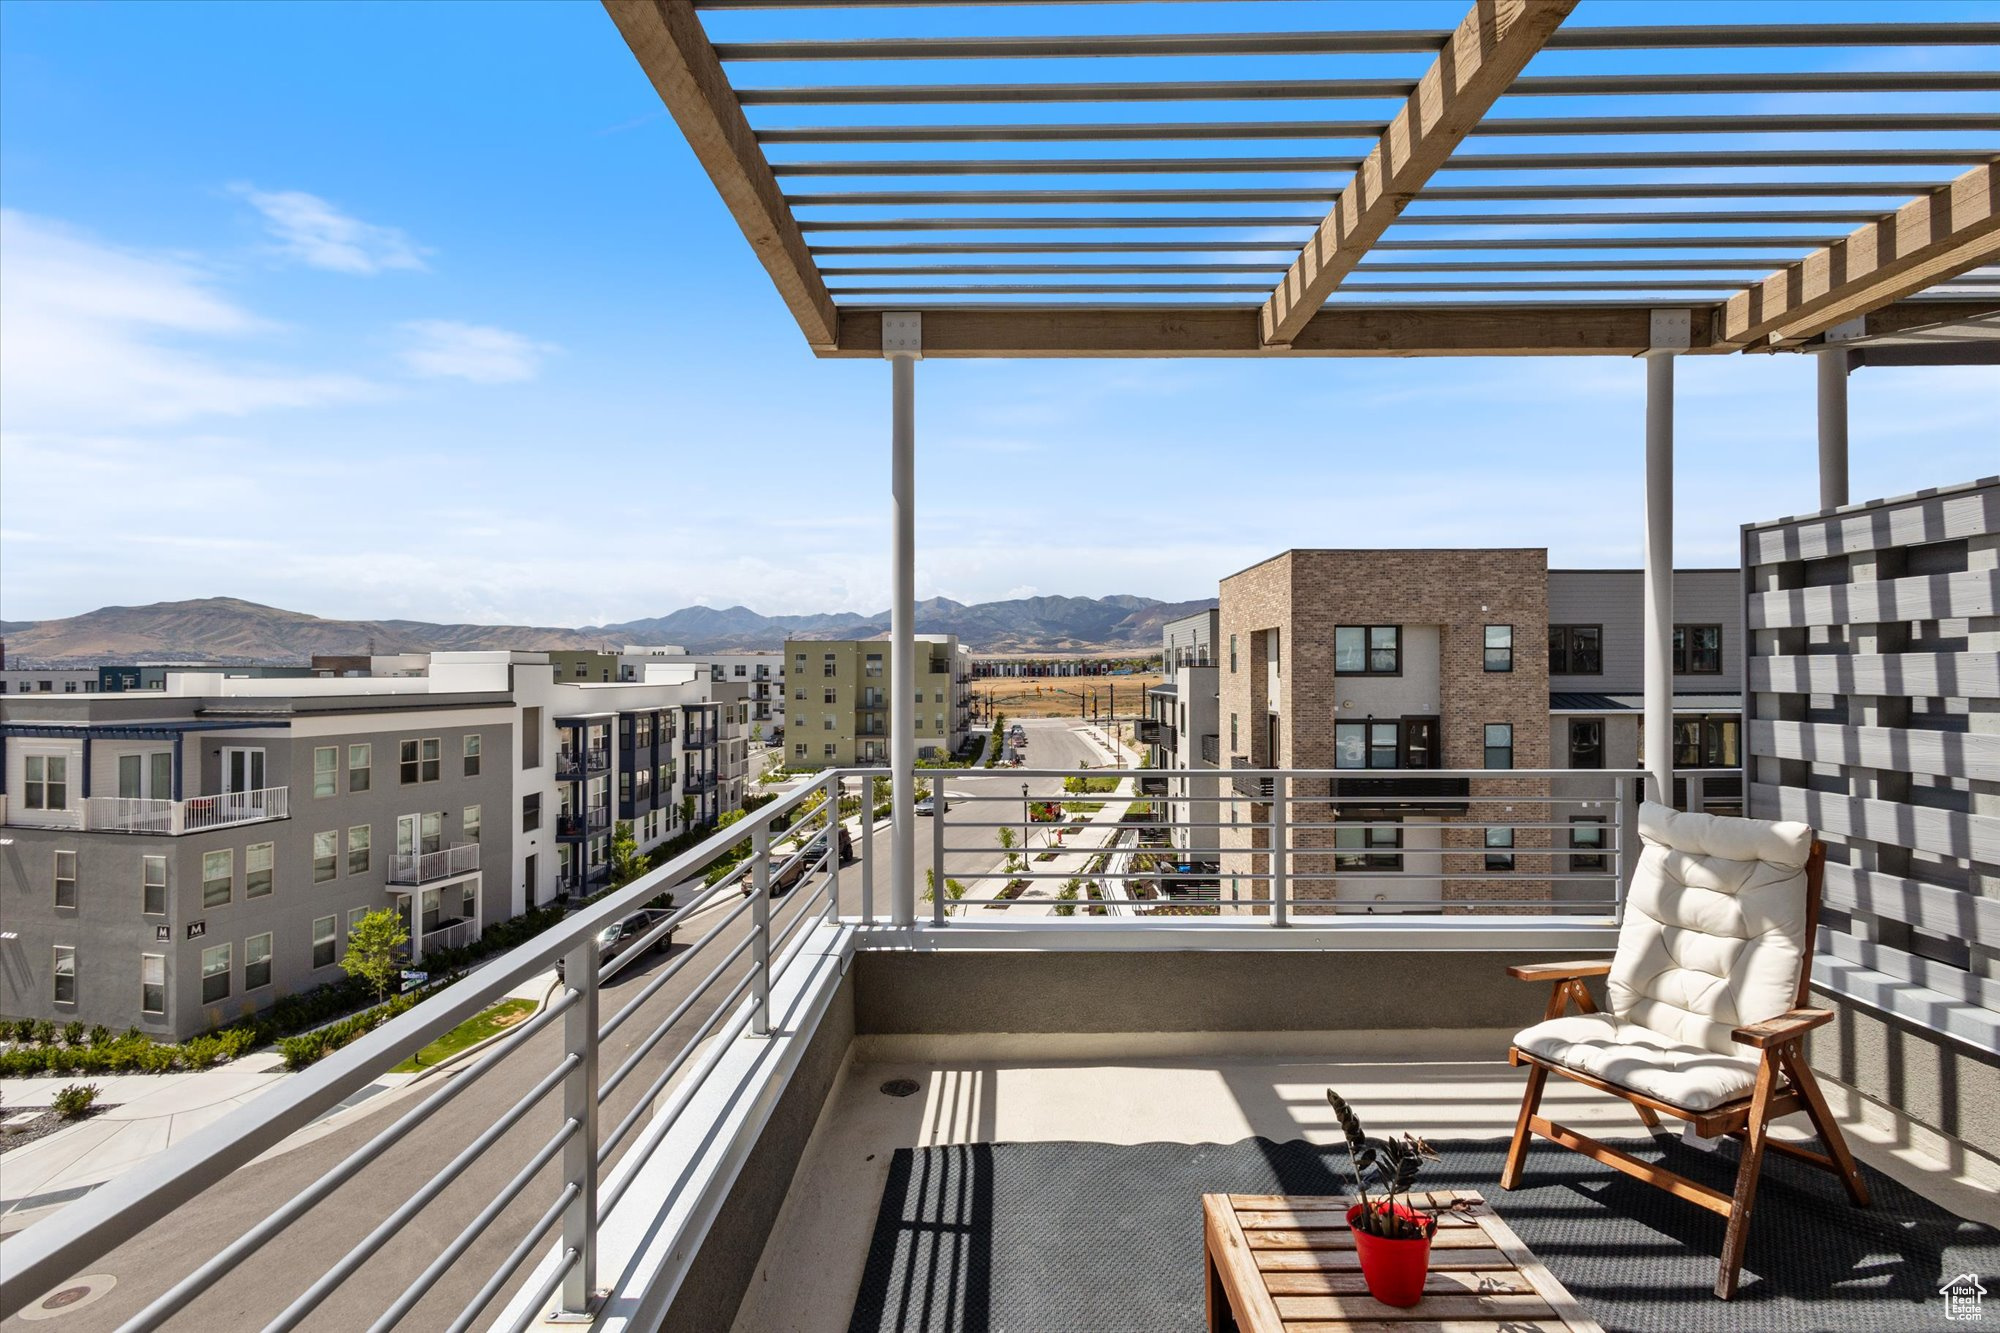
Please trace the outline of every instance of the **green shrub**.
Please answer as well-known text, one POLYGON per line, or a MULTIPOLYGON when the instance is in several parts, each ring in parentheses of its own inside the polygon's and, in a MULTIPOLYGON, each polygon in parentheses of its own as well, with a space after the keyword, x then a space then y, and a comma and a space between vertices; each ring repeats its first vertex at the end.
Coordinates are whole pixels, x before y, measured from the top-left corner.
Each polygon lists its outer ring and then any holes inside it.
POLYGON ((94 1047, 105 1044, 112 1040, 112 1034, 106 1026, 99 1024, 91 1029, 88 1035, 88 1043, 94 1047))
POLYGON ((88 1030, 86 1025, 80 1021, 70 1021, 63 1026, 62 1035, 65 1045, 75 1047, 83 1045, 88 1030))
POLYGON ((15 1042, 24 1044, 34 1040, 36 1025, 35 1020, 24 1018, 12 1021, 11 1030, 12 1038, 15 1042))
POLYGON ((52 1109, 59 1119, 67 1121, 77 1120, 87 1115, 100 1094, 98 1086, 86 1084, 70 1084, 57 1091, 53 1098, 52 1109))
POLYGON ((47 1044, 54 1041, 56 1033, 55 1025, 47 1019, 37 1021, 33 1024, 32 1033, 32 1040, 41 1044, 47 1044))

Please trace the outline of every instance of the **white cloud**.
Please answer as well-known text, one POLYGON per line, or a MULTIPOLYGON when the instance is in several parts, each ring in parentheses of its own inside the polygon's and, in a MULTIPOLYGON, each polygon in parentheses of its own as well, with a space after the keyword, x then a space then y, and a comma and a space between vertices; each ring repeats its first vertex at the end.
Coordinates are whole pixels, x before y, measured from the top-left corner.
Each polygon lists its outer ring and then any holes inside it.
POLYGON ((424 270, 423 252, 401 229, 364 222, 343 212, 321 197, 301 191, 263 191, 248 185, 237 185, 233 189, 262 214, 280 252, 311 267, 348 274, 371 275, 389 269, 424 270))
POLYGON ((296 408, 366 397, 373 390, 357 377, 246 363, 225 364, 185 343, 190 339, 228 339, 269 332, 273 325, 215 292, 213 276, 184 258, 135 252, 111 246, 53 221, 0 208, 0 379, 7 384, 0 415, 8 429, 74 430, 175 421, 209 415, 236 416, 272 408, 296 408))
POLYGON ((484 385, 528 381, 538 376, 544 358, 559 349, 504 329, 447 320, 419 320, 401 326, 407 340, 401 355, 406 367, 420 376, 461 378, 484 385))

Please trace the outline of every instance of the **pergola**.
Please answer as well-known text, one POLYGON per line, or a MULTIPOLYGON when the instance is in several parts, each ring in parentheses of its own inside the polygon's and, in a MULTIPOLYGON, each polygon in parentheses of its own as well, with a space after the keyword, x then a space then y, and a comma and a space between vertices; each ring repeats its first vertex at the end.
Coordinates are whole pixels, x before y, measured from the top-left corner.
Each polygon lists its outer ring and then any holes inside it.
MULTIPOLYGON (((890 358, 893 369, 892 689, 907 697, 914 659, 913 363, 922 357, 1626 356, 1646 358, 1645 754, 1662 793, 1671 789, 1673 368, 1678 355, 1808 351, 1818 354, 1821 507, 1847 504, 1846 376, 1856 364, 2000 364, 2000 280, 1979 270, 2000 258, 2000 23, 1844 22, 1848 12, 1801 4, 1795 24, 1567 24, 1579 0, 1478 0, 1454 29, 1106 33, 1098 20, 1063 34, 713 40, 698 12, 790 11, 808 28, 868 11, 976 10, 989 28, 1016 29, 1020 13, 1153 12, 1094 0, 889 0, 833 7, 785 0, 604 0, 608 10, 818 356, 890 358), (756 76, 768 66, 833 72, 824 83, 775 85, 756 76), (1782 68, 1813 47, 1844 49, 1837 70, 1782 68), (937 82, 932 71, 970 66, 978 82, 937 82), (1352 105, 1377 113, 1333 120, 1329 109, 1352 105)), ((894 917, 914 920, 913 735, 894 729, 894 917)), ((1353 17, 1358 6, 1240 5, 1261 17, 1353 17)), ((1658 5, 1658 18, 1685 19, 1687 7, 1658 5)))

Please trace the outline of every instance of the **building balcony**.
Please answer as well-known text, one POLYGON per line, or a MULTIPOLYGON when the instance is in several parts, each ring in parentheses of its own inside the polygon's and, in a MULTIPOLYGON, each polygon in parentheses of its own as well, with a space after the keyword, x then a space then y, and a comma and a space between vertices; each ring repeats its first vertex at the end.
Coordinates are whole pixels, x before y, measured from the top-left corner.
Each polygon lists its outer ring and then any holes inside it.
POLYGON ((609 746, 559 751, 556 763, 556 772, 558 780, 571 781, 610 772, 612 760, 609 746))
POLYGON ((480 844, 466 843, 421 853, 398 853, 391 856, 387 883, 396 886, 421 886, 465 876, 480 871, 480 844))
POLYGON ((699 795, 714 791, 718 779, 714 772, 688 773, 683 779, 682 788, 684 795, 699 795))
POLYGON ((1219 736, 1215 734, 1206 734, 1201 737, 1199 751, 1201 762, 1211 767, 1217 766, 1219 762, 1219 736))
POLYGON ((31 809, 0 795, 0 824, 81 831, 175 836, 289 817, 289 788, 280 787, 193 797, 178 801, 115 797, 89 797, 76 806, 57 810, 31 809))
POLYGON ((716 742, 716 732, 706 729, 690 729, 683 733, 683 750, 697 750, 711 748, 716 742))
POLYGON ((612 823, 611 812, 608 806, 600 806, 580 813, 574 812, 559 815, 557 821, 557 835, 559 840, 580 840, 605 832, 612 823))

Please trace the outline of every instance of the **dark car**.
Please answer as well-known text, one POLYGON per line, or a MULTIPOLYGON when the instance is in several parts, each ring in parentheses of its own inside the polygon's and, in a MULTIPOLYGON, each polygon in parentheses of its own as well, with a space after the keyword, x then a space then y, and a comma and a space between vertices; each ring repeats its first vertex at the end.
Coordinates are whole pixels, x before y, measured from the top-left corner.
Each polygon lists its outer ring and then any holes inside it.
MULTIPOLYGON (((634 947, 647 933, 672 914, 667 909, 649 908, 633 912, 621 921, 604 927, 598 934, 600 964, 607 963, 634 947)), ((672 943, 675 930, 670 928, 654 943, 654 947, 663 949, 672 943)))
MULTIPOLYGON (((825 830, 820 830, 806 845, 802 854, 791 849, 772 852, 769 857, 770 893, 773 897, 782 896, 796 886, 809 870, 818 866, 825 853, 825 830)), ((854 859, 851 832, 844 825, 839 828, 839 846, 840 862, 844 864, 854 859)), ((739 880, 741 892, 747 897, 753 892, 755 866, 745 869, 739 880)))

